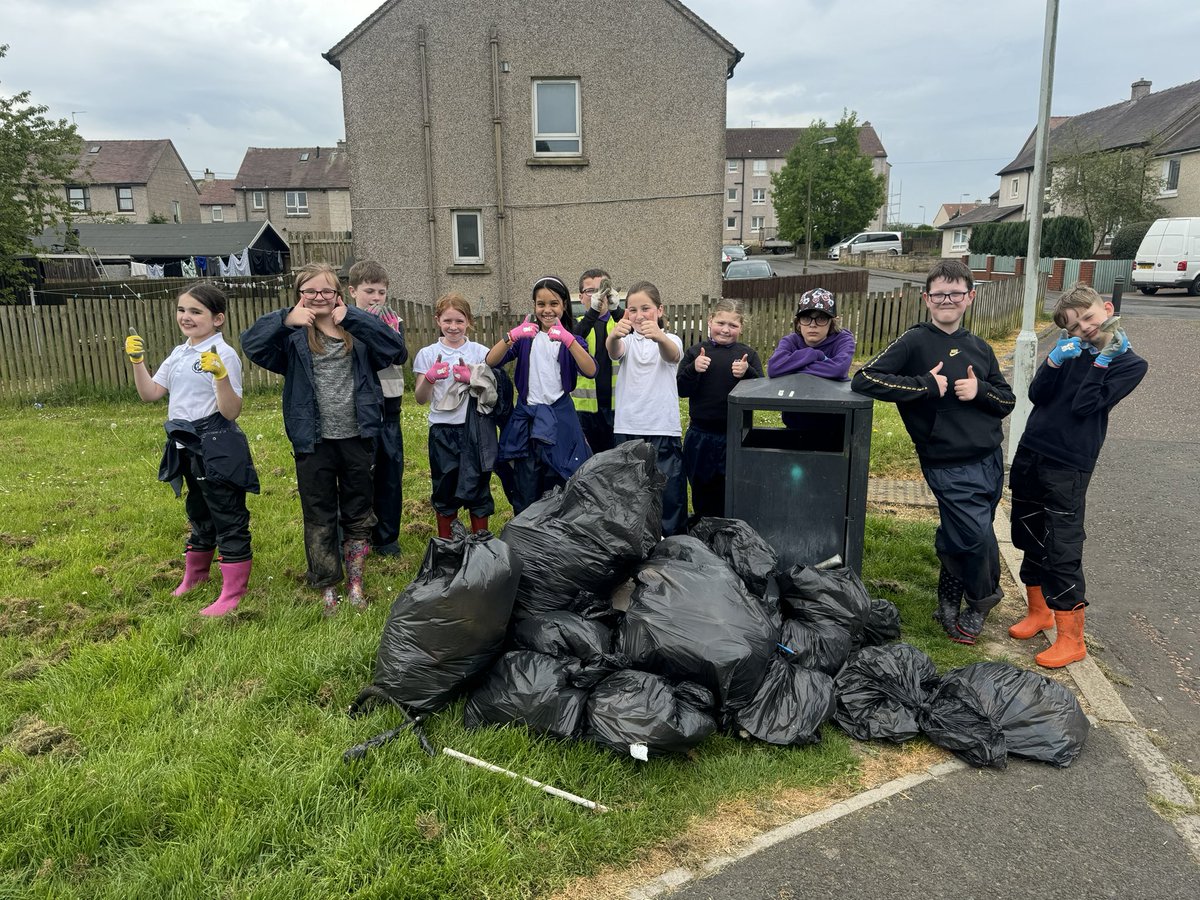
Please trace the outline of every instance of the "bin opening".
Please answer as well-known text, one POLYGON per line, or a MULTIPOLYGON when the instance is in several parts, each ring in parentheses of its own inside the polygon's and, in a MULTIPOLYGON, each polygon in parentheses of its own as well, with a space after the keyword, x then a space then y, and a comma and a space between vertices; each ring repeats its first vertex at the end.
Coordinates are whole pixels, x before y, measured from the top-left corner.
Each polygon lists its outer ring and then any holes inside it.
POLYGON ((783 418, 787 428, 755 426, 748 422, 743 430, 742 446, 746 448, 831 453, 842 454, 845 450, 845 416, 841 414, 806 413, 784 413, 783 418))

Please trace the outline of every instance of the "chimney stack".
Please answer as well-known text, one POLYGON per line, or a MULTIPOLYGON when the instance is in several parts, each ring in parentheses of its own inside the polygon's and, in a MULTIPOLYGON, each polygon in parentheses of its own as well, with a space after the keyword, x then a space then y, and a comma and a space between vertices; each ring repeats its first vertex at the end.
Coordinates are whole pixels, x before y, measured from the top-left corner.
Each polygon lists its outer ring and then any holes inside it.
POLYGON ((1131 100, 1136 101, 1141 99, 1150 93, 1151 81, 1142 78, 1137 81, 1133 82, 1131 86, 1131 100))

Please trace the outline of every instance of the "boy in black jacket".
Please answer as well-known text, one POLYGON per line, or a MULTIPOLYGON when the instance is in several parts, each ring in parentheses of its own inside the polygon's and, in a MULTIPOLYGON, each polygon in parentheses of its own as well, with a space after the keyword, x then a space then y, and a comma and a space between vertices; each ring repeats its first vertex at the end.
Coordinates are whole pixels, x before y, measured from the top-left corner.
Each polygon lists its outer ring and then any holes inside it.
POLYGON ((1026 585, 1028 614, 1008 630, 1012 638, 1027 639, 1050 626, 1056 626, 1055 644, 1035 658, 1039 666, 1058 668, 1086 657, 1083 631, 1086 602, 1082 560, 1086 490, 1106 433, 1110 409, 1137 387, 1148 370, 1147 362, 1132 351, 1124 331, 1107 322, 1113 313, 1113 305, 1082 282, 1060 298, 1053 313, 1055 323, 1065 331, 1035 375, 1028 392, 1033 407, 1012 462, 1010 484, 1012 491, 1012 541, 1025 554, 1019 576, 1026 585))
POLYGON ((1001 600, 999 548, 993 529, 994 514, 1003 489, 1002 419, 1013 410, 1014 396, 989 345, 960 325, 975 296, 971 271, 958 260, 941 260, 927 275, 924 299, 932 320, 912 326, 853 377, 852 388, 859 393, 895 403, 916 449, 927 482, 938 502, 941 517, 934 544, 941 564, 935 617, 951 640, 973 645, 988 613, 1001 600))

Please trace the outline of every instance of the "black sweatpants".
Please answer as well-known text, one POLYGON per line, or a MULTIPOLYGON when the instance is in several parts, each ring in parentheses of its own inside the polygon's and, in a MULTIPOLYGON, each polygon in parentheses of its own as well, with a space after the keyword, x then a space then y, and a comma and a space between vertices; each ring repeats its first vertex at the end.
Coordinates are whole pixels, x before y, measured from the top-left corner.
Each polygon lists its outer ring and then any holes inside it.
POLYGON ((1009 473, 1012 496, 1011 536, 1013 544, 1024 553, 1020 574, 1023 584, 1041 586, 1048 607, 1055 610, 1068 611, 1086 603, 1085 582, 1082 566, 1086 491, 1092 474, 1061 467, 1040 454, 1019 445, 1009 473))
POLYGON ((429 430, 428 449, 432 486, 431 504, 439 515, 456 516, 460 508, 466 508, 472 516, 489 517, 494 511, 494 502, 490 488, 490 476, 478 479, 479 489, 469 496, 464 496, 460 491, 460 461, 464 443, 467 438, 465 424, 432 424, 429 430))
POLYGON ((204 552, 218 549, 221 562, 232 563, 252 559, 249 527, 250 517, 246 504, 246 490, 205 477, 203 460, 187 450, 180 447, 182 471, 187 487, 185 507, 189 520, 190 532, 186 547, 189 552, 204 552))
POLYGON ((295 455, 298 486, 304 522, 304 536, 309 583, 318 588, 336 585, 342 581, 342 558, 339 537, 339 524, 343 539, 369 541, 374 523, 372 470, 375 456, 375 441, 368 438, 355 437, 343 439, 322 439, 317 442, 313 452, 295 455))
POLYGON ((683 470, 683 455, 680 437, 658 435, 642 436, 614 434, 615 445, 634 440, 644 440, 655 448, 657 456, 656 463, 659 470, 666 478, 663 494, 662 530, 664 537, 686 533, 687 507, 687 480, 683 470))
POLYGON ((399 536, 403 501, 403 474, 404 462, 402 433, 399 420, 401 397, 385 398, 383 430, 376 440, 373 507, 377 521, 372 531, 372 546, 379 547, 396 542, 399 536))
POLYGON ((963 582, 967 601, 979 604, 992 599, 998 599, 1000 574, 999 546, 993 528, 994 515, 1002 493, 1004 474, 1002 452, 998 447, 994 453, 974 464, 938 468, 923 468, 923 474, 938 503, 940 520, 935 536, 935 548, 942 566, 953 576, 963 582))

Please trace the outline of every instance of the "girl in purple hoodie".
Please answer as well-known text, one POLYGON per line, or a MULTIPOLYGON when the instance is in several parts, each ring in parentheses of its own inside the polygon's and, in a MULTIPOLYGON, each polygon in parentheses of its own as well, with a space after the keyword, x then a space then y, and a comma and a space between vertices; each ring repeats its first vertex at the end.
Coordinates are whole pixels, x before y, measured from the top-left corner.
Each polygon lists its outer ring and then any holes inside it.
MULTIPOLYGON (((841 381, 847 381, 856 343, 853 333, 840 327, 838 323, 835 296, 824 288, 815 288, 804 293, 800 299, 793 324, 794 331, 782 338, 767 363, 767 373, 770 378, 799 373, 841 381)), ((785 413, 782 420, 787 427, 801 429, 815 424, 817 420, 809 420, 801 413, 785 413)))

